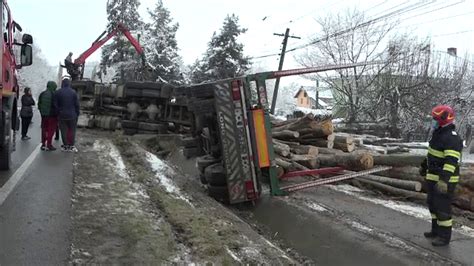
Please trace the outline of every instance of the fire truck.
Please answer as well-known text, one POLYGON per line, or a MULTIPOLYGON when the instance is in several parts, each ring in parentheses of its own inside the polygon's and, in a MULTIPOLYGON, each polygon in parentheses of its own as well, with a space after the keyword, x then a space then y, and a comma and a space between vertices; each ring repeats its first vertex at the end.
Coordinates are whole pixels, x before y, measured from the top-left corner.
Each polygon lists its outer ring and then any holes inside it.
POLYGON ((1 85, 1 107, 0 130, 0 170, 9 170, 11 165, 11 153, 14 149, 15 137, 15 133, 19 128, 19 121, 17 108, 19 95, 18 70, 25 66, 31 65, 33 60, 32 49, 33 39, 31 35, 27 34, 23 34, 20 41, 16 38, 21 35, 22 29, 20 25, 13 19, 11 11, 6 0, 0 0, 2 11, 0 16, 2 37, 0 39, 2 50, 2 59, 0 75, 1 85))

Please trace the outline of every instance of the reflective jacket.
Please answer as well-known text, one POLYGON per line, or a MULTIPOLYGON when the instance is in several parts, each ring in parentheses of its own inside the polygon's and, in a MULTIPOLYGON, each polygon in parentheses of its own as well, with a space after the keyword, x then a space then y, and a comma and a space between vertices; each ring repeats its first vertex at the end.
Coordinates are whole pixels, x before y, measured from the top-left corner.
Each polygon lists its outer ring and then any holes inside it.
POLYGON ((462 149, 462 141, 455 130, 455 126, 451 124, 447 126, 436 129, 433 133, 431 140, 429 141, 429 145, 427 159, 424 166, 427 170, 426 180, 437 181, 441 180, 447 183, 459 183, 459 167, 462 149))

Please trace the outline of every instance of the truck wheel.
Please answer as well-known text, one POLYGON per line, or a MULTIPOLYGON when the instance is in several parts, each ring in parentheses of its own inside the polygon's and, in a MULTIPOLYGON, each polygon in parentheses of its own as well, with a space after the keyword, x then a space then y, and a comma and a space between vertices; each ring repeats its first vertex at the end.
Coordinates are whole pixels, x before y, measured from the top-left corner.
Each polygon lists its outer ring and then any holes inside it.
POLYGON ((208 184, 206 179, 204 175, 205 174, 199 173, 199 178, 201 183, 205 185, 206 185, 208 184))
POLYGON ((198 147, 185 147, 183 150, 183 155, 188 159, 190 158, 199 156, 203 154, 202 149, 198 147))
POLYGON ((0 170, 9 170, 11 165, 11 119, 7 118, 5 112, 3 111, 1 115, 2 120, 2 125, 0 128, 0 139, 1 143, 0 148, 0 170))
POLYGON ((215 186, 209 185, 208 188, 208 195, 218 201, 224 202, 225 203, 229 203, 229 195, 227 186, 215 186))
POLYGON ((220 161, 221 160, 210 155, 206 155, 204 156, 198 157, 196 160, 196 164, 198 169, 200 173, 204 174, 205 168, 220 161))
POLYGON ((206 179, 208 183, 209 184, 213 186, 224 186, 227 184, 226 175, 225 169, 221 163, 215 163, 205 168, 204 173, 206 179))

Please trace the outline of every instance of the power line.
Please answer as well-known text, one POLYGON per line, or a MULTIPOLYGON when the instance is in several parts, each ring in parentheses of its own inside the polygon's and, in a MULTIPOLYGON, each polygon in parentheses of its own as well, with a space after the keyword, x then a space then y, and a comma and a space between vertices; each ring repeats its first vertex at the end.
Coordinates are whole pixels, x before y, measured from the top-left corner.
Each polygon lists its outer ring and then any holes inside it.
POLYGON ((431 36, 433 37, 439 37, 453 35, 457 35, 469 32, 474 32, 474 30, 464 30, 466 31, 461 31, 449 33, 434 35, 431 36))

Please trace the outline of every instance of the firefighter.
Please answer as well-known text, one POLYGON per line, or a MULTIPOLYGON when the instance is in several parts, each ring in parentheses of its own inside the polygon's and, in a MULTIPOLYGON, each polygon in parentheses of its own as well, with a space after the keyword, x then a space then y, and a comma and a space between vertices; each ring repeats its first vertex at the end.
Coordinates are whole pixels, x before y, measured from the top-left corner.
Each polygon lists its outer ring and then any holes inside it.
POLYGON ((433 239, 432 246, 444 246, 448 245, 451 239, 452 223, 452 215, 451 204, 453 200, 455 187, 459 180, 459 163, 461 158, 462 142, 455 129, 454 121, 455 115, 453 110, 450 106, 444 105, 439 105, 432 109, 431 114, 433 118, 433 131, 429 146, 428 153, 420 168, 420 174, 425 177, 427 192, 427 201, 432 220, 432 224, 431 231, 424 233, 424 237, 433 239))

